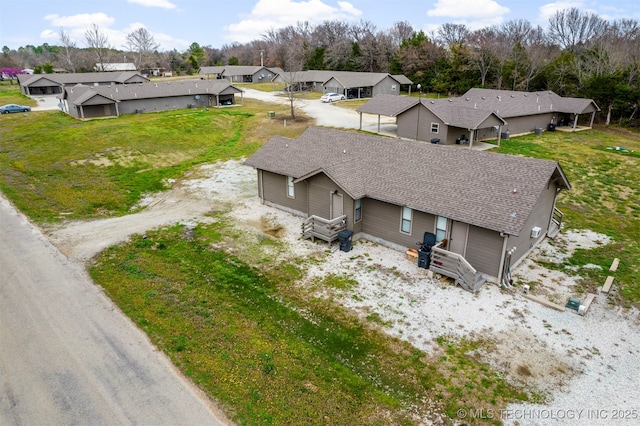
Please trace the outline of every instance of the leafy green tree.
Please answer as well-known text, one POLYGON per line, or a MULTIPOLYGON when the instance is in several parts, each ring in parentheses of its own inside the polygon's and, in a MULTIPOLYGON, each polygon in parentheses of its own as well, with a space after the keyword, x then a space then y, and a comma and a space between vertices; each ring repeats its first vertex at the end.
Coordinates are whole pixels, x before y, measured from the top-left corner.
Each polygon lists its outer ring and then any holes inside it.
POLYGON ((239 65, 239 59, 235 56, 231 56, 228 61, 228 65, 233 65, 231 66, 239 65))
POLYGON ((188 50, 188 60, 194 70, 197 70, 203 62, 206 57, 206 52, 198 43, 194 42, 190 46, 188 50))

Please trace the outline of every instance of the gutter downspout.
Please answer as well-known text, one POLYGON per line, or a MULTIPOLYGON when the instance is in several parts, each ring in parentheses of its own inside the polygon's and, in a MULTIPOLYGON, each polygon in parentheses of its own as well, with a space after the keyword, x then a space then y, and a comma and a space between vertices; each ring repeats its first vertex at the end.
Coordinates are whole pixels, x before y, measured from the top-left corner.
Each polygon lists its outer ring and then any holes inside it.
POLYGON ((259 190, 259 194, 258 194, 261 201, 261 204, 264 204, 264 195, 263 176, 263 171, 260 169, 258 169, 258 174, 259 190))
POLYGON ((501 256, 499 268, 498 279, 498 285, 501 286, 502 284, 504 265, 506 258, 508 242, 508 235, 501 231, 500 236, 504 238, 503 242, 503 246, 501 256))

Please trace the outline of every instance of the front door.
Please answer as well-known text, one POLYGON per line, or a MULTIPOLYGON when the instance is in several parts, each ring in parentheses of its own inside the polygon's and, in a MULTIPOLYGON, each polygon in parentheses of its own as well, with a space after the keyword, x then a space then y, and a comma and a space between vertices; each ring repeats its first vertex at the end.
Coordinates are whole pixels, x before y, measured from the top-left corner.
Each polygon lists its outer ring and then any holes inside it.
POLYGON ((456 221, 452 221, 450 237, 449 244, 449 251, 465 256, 465 252, 468 230, 468 224, 456 221))
POLYGON ((343 195, 335 192, 332 192, 331 199, 331 219, 333 219, 341 216, 344 214, 343 205, 343 195))

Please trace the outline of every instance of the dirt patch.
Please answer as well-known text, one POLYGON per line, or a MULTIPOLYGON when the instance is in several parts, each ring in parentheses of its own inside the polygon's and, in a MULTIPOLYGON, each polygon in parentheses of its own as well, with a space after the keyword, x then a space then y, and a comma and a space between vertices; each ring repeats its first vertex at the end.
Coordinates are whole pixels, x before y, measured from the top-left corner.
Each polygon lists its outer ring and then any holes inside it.
POLYGON ((260 217, 260 231, 268 235, 279 239, 283 237, 286 233, 286 229, 283 225, 278 223, 277 218, 273 217, 273 215, 264 215, 260 217))

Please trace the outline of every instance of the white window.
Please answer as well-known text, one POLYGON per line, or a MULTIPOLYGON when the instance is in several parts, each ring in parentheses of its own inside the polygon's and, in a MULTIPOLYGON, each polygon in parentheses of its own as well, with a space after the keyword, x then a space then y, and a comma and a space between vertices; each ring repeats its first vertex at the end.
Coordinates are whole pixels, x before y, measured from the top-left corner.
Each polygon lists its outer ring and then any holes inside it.
POLYGON ((438 242, 442 240, 446 237, 447 227, 447 217, 437 216, 436 227, 436 241, 438 242))
POLYGON ((431 133, 439 133, 439 123, 431 123, 431 133))
POLYGON ((411 232, 412 216, 412 209, 411 209, 407 207, 402 207, 401 231, 401 232, 404 233, 410 234, 411 232))
POLYGON ((295 197, 294 180, 294 178, 290 176, 288 176, 287 179, 287 196, 293 198, 295 197))
POLYGON ((355 214, 354 215, 354 222, 359 222, 362 218, 362 206, 361 199, 356 199, 354 205, 355 214))

